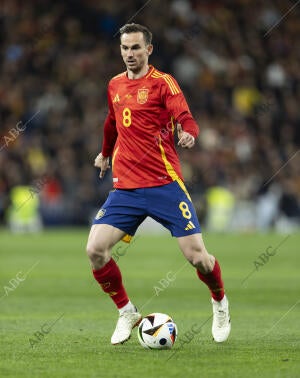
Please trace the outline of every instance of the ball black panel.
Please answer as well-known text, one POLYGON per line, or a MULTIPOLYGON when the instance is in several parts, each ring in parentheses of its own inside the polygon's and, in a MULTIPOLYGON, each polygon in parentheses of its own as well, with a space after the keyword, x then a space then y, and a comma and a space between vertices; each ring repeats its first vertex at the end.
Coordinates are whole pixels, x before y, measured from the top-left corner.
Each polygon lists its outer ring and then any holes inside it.
POLYGON ((159 340, 159 344, 161 345, 165 345, 167 343, 167 339, 166 338, 162 338, 159 340))

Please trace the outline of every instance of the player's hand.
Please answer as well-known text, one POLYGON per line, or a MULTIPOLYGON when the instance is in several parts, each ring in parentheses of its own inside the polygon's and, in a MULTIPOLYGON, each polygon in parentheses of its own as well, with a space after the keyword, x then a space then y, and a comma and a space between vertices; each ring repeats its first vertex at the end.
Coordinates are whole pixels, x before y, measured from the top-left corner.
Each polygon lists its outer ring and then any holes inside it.
POLYGON ((109 157, 103 157, 102 153, 99 153, 95 159, 94 164, 94 166, 100 168, 100 172, 99 177, 102 178, 104 177, 106 170, 110 168, 109 161, 109 157))
POLYGON ((184 148, 191 148, 193 147, 195 143, 195 139, 192 135, 187 132, 183 131, 182 127, 180 123, 178 123, 177 126, 177 130, 178 140, 179 138, 178 146, 180 146, 184 148))

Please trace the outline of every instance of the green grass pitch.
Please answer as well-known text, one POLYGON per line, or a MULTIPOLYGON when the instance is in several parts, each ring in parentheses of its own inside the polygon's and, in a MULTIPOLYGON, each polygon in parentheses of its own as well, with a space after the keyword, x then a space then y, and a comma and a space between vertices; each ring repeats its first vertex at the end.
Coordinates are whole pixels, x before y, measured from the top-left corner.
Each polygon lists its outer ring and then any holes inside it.
POLYGON ((103 294, 91 274, 85 251, 88 229, 60 229, 47 231, 37 235, 13 235, 4 230, 0 231, 0 308, 0 377, 159 377, 231 377, 300 377, 300 234, 283 235, 273 234, 206 234, 205 239, 208 250, 217 256, 221 266, 231 307, 232 331, 229 340, 222 344, 213 343, 211 333, 211 307, 208 290, 198 279, 192 267, 186 263, 174 239, 168 236, 151 236, 139 235, 130 246, 120 242, 114 249, 129 296, 145 315, 152 312, 163 312, 172 316, 177 324, 179 336, 172 350, 162 351, 144 349, 139 345, 135 329, 128 343, 118 346, 110 346, 110 340, 117 318, 117 313, 110 299, 103 294))

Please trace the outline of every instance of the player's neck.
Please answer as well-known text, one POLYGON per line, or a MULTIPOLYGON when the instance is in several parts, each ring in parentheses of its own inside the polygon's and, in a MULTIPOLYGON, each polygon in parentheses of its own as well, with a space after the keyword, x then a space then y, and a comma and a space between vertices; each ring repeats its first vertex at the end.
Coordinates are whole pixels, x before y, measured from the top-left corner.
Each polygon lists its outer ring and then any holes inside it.
POLYGON ((139 72, 133 72, 129 70, 127 70, 127 74, 128 78, 132 80, 139 79, 146 75, 148 73, 149 69, 149 65, 145 65, 139 72))

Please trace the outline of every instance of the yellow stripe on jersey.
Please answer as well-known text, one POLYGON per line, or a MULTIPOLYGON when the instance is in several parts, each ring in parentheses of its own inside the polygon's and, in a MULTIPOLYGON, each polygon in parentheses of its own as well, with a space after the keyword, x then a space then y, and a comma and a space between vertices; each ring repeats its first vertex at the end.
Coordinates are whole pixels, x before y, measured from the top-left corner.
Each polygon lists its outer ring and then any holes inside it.
POLYGON ((150 66, 151 68, 149 72, 146 76, 146 78, 147 78, 152 75, 153 71, 155 71, 155 68, 152 66, 150 66))
POLYGON ((174 81, 169 75, 165 75, 163 78, 169 85, 170 88, 173 95, 175 94, 179 94, 180 92, 179 88, 176 85, 174 81))
POLYGON ((165 81, 168 85, 170 90, 173 95, 181 93, 179 88, 172 77, 169 75, 160 73, 156 71, 151 75, 151 77, 156 78, 161 78, 165 80, 165 81))
POLYGON ((161 153, 162 159, 165 165, 167 172, 173 180, 173 181, 177 181, 177 182, 186 195, 189 200, 191 201, 191 198, 183 182, 180 177, 179 177, 171 164, 167 159, 164 148, 163 147, 161 141, 161 137, 159 137, 159 146, 161 153))
POLYGON ((154 71, 151 76, 154 77, 162 77, 164 74, 157 72, 159 71, 154 71))
POLYGON ((119 145, 114 152, 112 158, 112 168, 113 170, 114 161, 119 148, 119 145))
POLYGON ((174 120, 174 116, 171 116, 171 119, 170 119, 172 127, 172 134, 174 134, 175 127, 174 120))

